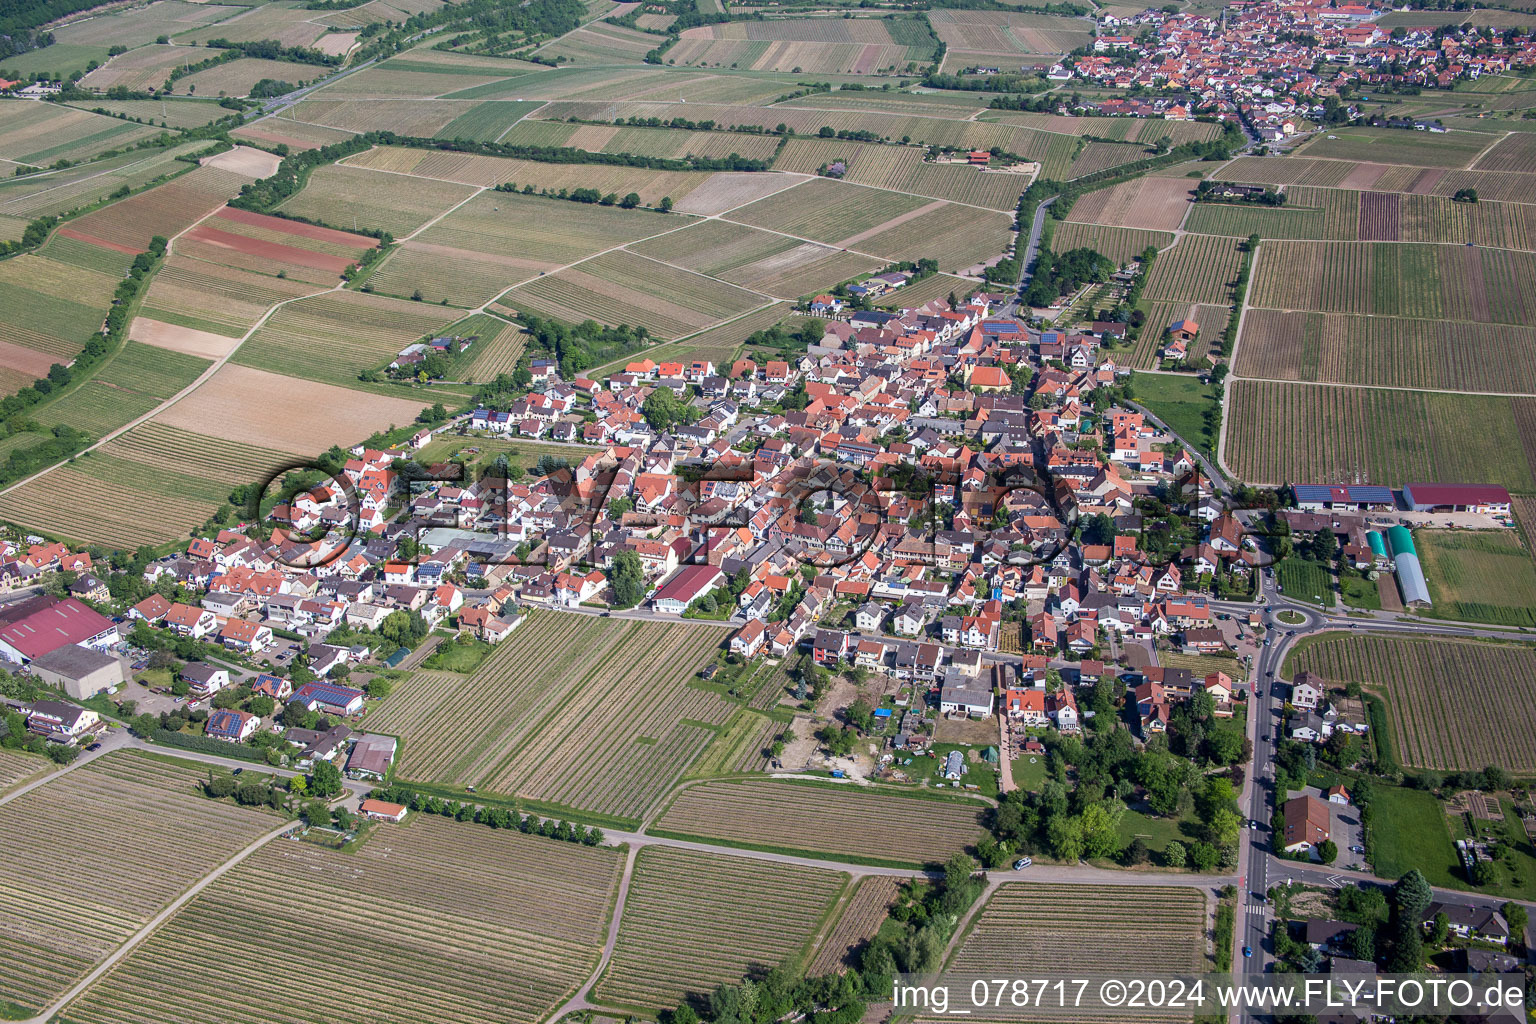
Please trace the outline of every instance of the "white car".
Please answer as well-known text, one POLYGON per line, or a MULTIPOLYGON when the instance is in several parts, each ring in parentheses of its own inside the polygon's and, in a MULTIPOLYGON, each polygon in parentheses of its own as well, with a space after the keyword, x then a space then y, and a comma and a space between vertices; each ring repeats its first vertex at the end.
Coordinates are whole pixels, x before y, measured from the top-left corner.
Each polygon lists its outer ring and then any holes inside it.
POLYGON ((1028 857, 1023 857, 1014 862, 1013 867, 1014 870, 1022 870, 1032 865, 1032 858, 1028 857))

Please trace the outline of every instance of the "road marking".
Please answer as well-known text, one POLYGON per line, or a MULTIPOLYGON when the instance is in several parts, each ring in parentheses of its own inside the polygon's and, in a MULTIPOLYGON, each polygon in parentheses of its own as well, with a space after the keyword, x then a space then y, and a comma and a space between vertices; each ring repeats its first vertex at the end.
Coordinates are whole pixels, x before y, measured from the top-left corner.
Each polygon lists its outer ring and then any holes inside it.
POLYGON ((1334 875, 1328 875, 1326 881, 1334 888, 1339 889, 1343 889, 1344 880, 1342 876, 1334 875))

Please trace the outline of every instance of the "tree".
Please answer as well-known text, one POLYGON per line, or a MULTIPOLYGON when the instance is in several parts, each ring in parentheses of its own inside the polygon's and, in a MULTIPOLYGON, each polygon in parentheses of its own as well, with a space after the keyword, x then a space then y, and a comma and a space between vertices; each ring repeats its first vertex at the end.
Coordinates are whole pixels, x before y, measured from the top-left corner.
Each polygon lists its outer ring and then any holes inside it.
POLYGON ((637 605, 645 596, 645 586, 644 569, 637 553, 631 550, 625 550, 617 553, 614 557, 610 579, 613 589, 616 604, 623 609, 637 605))
POLYGON ((1410 927, 1417 929, 1423 918, 1423 913, 1433 900, 1433 890, 1419 870, 1415 867, 1402 876, 1392 887, 1392 897, 1393 911, 1401 928, 1410 927))
POLYGON ((1525 906, 1517 902, 1509 901, 1502 906, 1501 911, 1509 926, 1511 941, 1523 947, 1525 943, 1525 934, 1528 923, 1528 914, 1525 906))
POLYGON ((1318 846, 1318 852, 1321 862, 1325 864, 1330 864, 1334 863, 1338 855, 1338 847, 1332 840, 1323 840, 1318 846))
POLYGON ((1377 955, 1376 942, 1376 928, 1374 924, 1365 924, 1358 927, 1347 936, 1346 944, 1352 958, 1365 961, 1374 961, 1377 955))
POLYGON ((619 205, 625 209, 633 209, 639 206, 641 202, 641 198, 638 193, 630 192, 624 196, 619 205))
POLYGON ((322 760, 315 763, 311 772, 309 788, 314 795, 322 797, 329 797, 340 793, 343 788, 342 776, 338 768, 331 762, 322 760))
POLYGON ((1442 946, 1446 943, 1449 933, 1449 917, 1445 911, 1439 911, 1432 922, 1428 939, 1429 943, 1434 946, 1442 946))
POLYGON ((1164 864, 1169 867, 1178 868, 1185 866, 1186 860, 1186 851, 1183 843, 1176 840, 1169 842, 1165 848, 1163 855, 1164 864))

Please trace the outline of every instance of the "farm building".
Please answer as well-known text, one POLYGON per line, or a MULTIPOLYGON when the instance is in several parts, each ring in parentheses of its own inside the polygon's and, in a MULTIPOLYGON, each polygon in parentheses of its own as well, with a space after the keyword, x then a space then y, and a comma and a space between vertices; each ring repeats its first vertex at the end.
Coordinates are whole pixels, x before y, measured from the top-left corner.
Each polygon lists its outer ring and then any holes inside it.
POLYGON ((1404 486, 1403 493, 1408 507, 1414 511, 1471 512, 1504 515, 1509 514, 1511 507, 1510 495, 1506 489, 1497 485, 1412 483, 1404 486))
POLYGON ((362 801, 360 811, 365 817, 376 820, 385 820, 393 822, 401 822, 406 815, 408 809, 403 805, 376 799, 369 798, 362 801))
POLYGON ((364 694, 358 690, 328 682, 309 682, 295 691, 288 703, 300 703, 310 710, 316 710, 335 715, 350 715, 362 710, 364 694))
POLYGON ((66 645, 33 660, 31 667, 34 674, 48 684, 57 686, 75 699, 82 700, 103 692, 108 692, 127 681, 126 663, 119 657, 86 647, 66 645))
POLYGON ((0 658, 22 664, 71 644, 103 649, 118 640, 118 629, 113 623, 74 598, 59 600, 45 594, 19 602, 0 615, 0 658))
POLYGON ((359 738, 350 751, 346 764, 346 775, 351 778, 372 778, 383 781, 388 773, 396 752, 396 738, 389 736, 368 734, 359 738))
POLYGON ((1294 852, 1309 850, 1330 838, 1331 822, 1330 813, 1326 804, 1315 796, 1303 795, 1288 800, 1284 806, 1284 816, 1285 826, 1283 851, 1294 852))
POLYGON ((1365 510, 1375 508, 1391 508, 1395 503, 1393 493, 1389 487, 1369 485, 1319 485, 1297 484, 1293 486, 1294 502, 1297 508, 1308 511, 1341 510, 1365 510))
POLYGON ((723 572, 718 566, 706 565, 691 565, 683 568, 654 596, 653 605, 656 610, 664 613, 681 615, 693 601, 711 591, 723 577, 723 572))
POLYGON ((1398 524, 1387 531, 1387 539, 1396 569, 1396 578, 1405 605, 1428 605, 1432 603, 1410 530, 1398 524))

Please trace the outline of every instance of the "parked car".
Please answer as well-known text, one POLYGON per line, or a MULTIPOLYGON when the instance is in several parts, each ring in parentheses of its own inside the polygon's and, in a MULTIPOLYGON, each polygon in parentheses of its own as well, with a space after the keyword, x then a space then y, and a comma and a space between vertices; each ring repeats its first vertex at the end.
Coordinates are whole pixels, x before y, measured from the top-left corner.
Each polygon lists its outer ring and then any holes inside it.
POLYGON ((1350 846, 1350 852, 1357 854, 1365 854, 1365 848, 1360 845, 1350 846))
POLYGON ((1014 870, 1022 870, 1032 865, 1032 858, 1028 857, 1023 857, 1014 862, 1013 867, 1014 870))
POLYGON ((96 742, 91 744, 86 748, 88 752, 97 750, 101 748, 102 744, 100 742, 96 742))

